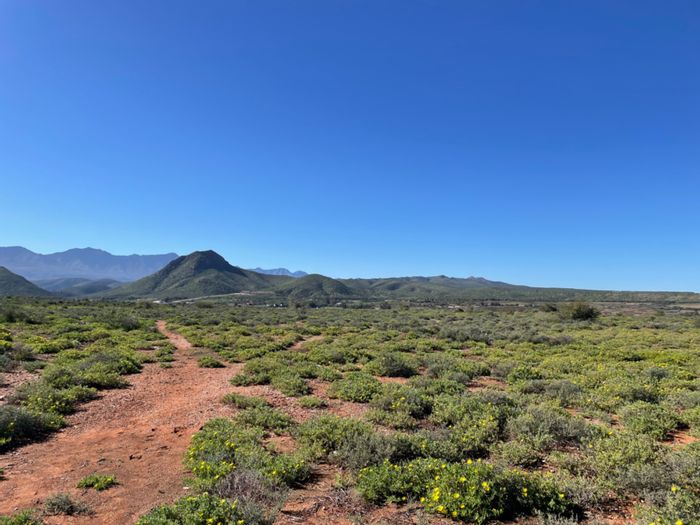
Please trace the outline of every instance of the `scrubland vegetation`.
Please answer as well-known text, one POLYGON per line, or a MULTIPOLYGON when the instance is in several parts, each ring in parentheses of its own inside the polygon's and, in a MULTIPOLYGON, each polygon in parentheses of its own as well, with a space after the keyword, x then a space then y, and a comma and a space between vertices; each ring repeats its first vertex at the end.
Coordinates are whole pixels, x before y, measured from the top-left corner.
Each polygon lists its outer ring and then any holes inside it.
MULTIPOLYGON (((191 494, 172 503, 172 497, 140 519, 139 524, 272 523, 291 495, 314 482, 321 466, 331 468, 342 480, 343 489, 372 508, 394 504, 428 521, 439 518, 478 524, 530 516, 537 523, 598 523, 607 518, 632 514, 631 523, 662 525, 696 524, 700 515, 700 316, 680 311, 602 312, 591 305, 422 307, 395 305, 380 309, 240 307, 206 302, 206 306, 39 302, 6 304, 14 313, 0 327, 0 364, 4 373, 23 368, 35 373, 34 380, 18 388, 0 408, 0 442, 5 450, 42 437, 65 424, 64 416, 106 388, 120 388, 126 374, 138 373, 143 364, 170 355, 168 342, 153 330, 155 319, 167 319, 169 327, 196 345, 219 354, 200 361, 201 366, 243 363, 222 403, 234 409, 235 416, 210 420, 193 438, 183 460, 191 476, 191 494), (278 447, 275 440, 285 438, 293 447, 278 447)), ((34 523, 15 517, 0 523, 34 523)))

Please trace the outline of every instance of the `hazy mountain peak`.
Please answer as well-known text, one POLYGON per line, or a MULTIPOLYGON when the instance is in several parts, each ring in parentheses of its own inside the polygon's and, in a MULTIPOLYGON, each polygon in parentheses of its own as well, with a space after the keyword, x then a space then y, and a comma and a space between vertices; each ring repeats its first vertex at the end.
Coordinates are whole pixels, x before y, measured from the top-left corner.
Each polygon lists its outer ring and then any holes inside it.
POLYGON ((250 270, 259 273, 269 275, 276 275, 287 276, 291 277, 298 278, 304 277, 308 275, 305 271, 296 271, 292 272, 286 268, 263 269, 263 268, 258 267, 250 270))

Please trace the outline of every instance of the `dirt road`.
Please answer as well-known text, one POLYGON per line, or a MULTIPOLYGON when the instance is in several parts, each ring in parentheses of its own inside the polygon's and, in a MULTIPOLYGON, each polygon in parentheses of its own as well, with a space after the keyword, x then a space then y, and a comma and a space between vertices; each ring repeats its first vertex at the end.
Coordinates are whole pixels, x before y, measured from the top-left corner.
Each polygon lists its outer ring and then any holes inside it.
POLYGON ((4 468, 6 479, 0 482, 0 515, 41 504, 45 497, 60 492, 66 492, 88 503, 96 513, 90 517, 46 517, 47 524, 93 524, 124 525, 134 523, 139 516, 158 504, 172 501, 187 492, 183 485, 186 474, 182 462, 191 437, 206 421, 214 417, 233 414, 218 401, 231 387, 228 381, 242 365, 229 365, 226 369, 199 368, 197 364, 198 353, 185 338, 167 330, 165 322, 158 321, 157 327, 177 348, 171 368, 162 368, 157 364, 146 364, 141 373, 127 377, 130 384, 128 388, 104 392, 99 398, 82 406, 79 412, 69 417, 69 427, 43 442, 32 444, 0 456, 0 468, 4 468), (120 485, 102 492, 74 488, 80 479, 95 472, 115 475, 120 485))

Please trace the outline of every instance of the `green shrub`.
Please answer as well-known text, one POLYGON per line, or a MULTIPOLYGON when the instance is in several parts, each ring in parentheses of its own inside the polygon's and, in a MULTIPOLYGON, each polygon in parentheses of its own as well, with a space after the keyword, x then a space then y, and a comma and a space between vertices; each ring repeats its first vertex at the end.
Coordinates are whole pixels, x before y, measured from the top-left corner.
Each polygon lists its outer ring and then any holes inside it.
POLYGON ((542 454, 529 443, 517 440, 500 443, 491 451, 493 455, 493 459, 497 461, 501 461, 508 466, 534 468, 541 464, 543 459, 542 454))
POLYGON ((700 495, 684 488, 673 485, 667 493, 664 501, 659 505, 655 506, 647 504, 640 505, 636 512, 636 516, 639 524, 672 525, 694 525, 700 515, 700 495))
POLYGON ((374 359, 365 365, 363 371, 370 374, 375 375, 389 377, 410 377, 417 374, 417 364, 414 359, 407 355, 399 352, 384 352, 374 359))
POLYGON ((333 398, 338 398, 347 401, 362 403, 368 403, 381 389, 381 383, 375 378, 365 373, 359 372, 354 372, 348 374, 342 379, 331 384, 328 390, 328 395, 333 398))
POLYGON ((382 386, 381 390, 371 399, 370 405, 374 408, 389 412, 395 412, 404 413, 413 418, 422 418, 428 415, 432 409, 432 403, 429 397, 423 394, 418 389, 403 385, 390 383, 382 386))
POLYGON ((271 385, 287 396, 302 396, 310 393, 311 389, 305 380, 295 372, 278 373, 271 378, 271 385))
POLYGON ((497 469, 490 465, 481 462, 445 463, 429 459, 397 465, 386 462, 377 466, 364 469, 358 474, 358 491, 368 500, 377 503, 389 501, 405 502, 418 500, 428 512, 464 521, 481 524, 493 519, 510 518, 522 514, 532 514, 538 511, 553 514, 571 514, 576 508, 556 485, 551 477, 497 469))
POLYGON ((236 421, 245 425, 259 427, 268 430, 272 430, 276 432, 280 432, 286 430, 294 424, 293 418, 273 408, 266 406, 261 407, 254 407, 246 409, 235 418, 236 421))
POLYGON ((245 469, 237 469, 219 480, 213 488, 213 494, 221 498, 237 502, 238 510, 245 524, 272 525, 279 511, 285 503, 289 490, 286 486, 278 482, 272 481, 255 470, 245 469))
POLYGON ((118 483, 114 475, 108 475, 92 474, 80 480, 77 485, 77 488, 93 488, 98 491, 102 491, 110 488, 118 484, 118 483))
POLYGON ((559 309, 560 315, 565 319, 577 321, 591 321, 597 319, 600 315, 600 311, 586 302, 576 302, 570 304, 562 305, 559 309))
POLYGON ((222 402, 233 406, 240 409, 255 408, 267 407, 269 404, 264 398, 256 396, 248 396, 232 392, 227 394, 222 398, 222 402))
POLYGON ((185 496, 172 505, 166 505, 158 506, 137 521, 137 525, 200 525, 249 523, 239 510, 237 502, 232 503, 222 498, 206 493, 195 496, 185 496))
POLYGON ((246 469, 255 470, 271 481, 292 484, 305 480, 310 476, 310 468, 306 459, 302 454, 277 454, 267 449, 262 445, 263 429, 259 427, 250 427, 233 420, 220 418, 209 421, 193 438, 187 453, 185 463, 197 478, 200 486, 210 489, 223 477, 238 469, 246 469))
POLYGON ((622 408, 620 412, 621 422, 627 430, 638 433, 647 434, 655 439, 660 440, 668 437, 673 430, 675 430, 679 422, 678 416, 669 408, 650 403, 643 401, 638 401, 622 408))
POLYGON ((390 439, 376 433, 370 425, 361 421, 329 415, 324 415, 308 421, 298 427, 297 436, 300 443, 313 457, 326 460, 349 468, 356 469, 380 462, 384 459, 391 456, 393 449, 390 439))
POLYGON ((44 413, 63 414, 63 415, 72 413, 78 404, 95 398, 97 394, 97 390, 93 388, 78 385, 63 389, 57 389, 41 381, 22 385, 17 391, 15 395, 15 400, 31 411, 38 414, 44 413))
POLYGON ((0 525, 44 525, 44 521, 37 517, 32 510, 25 510, 10 516, 4 517, 0 517, 0 525))
POLYGON ((44 502, 44 512, 48 515, 64 515, 69 516, 86 515, 90 515, 92 512, 89 506, 82 502, 74 500, 69 494, 64 493, 60 493, 49 497, 44 502))
POLYGON ((0 450, 5 447, 18 444, 26 440, 34 440, 60 428, 64 425, 64 421, 62 417, 57 415, 39 414, 31 412, 25 408, 8 405, 0 406, 0 450))
POLYGON ((582 440, 592 435, 593 429, 581 418, 573 417, 561 408, 542 404, 544 405, 530 405, 524 411, 508 421, 507 427, 509 433, 513 439, 520 440, 528 443, 537 450, 546 450, 555 446, 572 445, 580 444, 582 440))
POLYGON ((198 359, 198 366, 201 368, 223 368, 226 366, 222 362, 213 357, 209 356, 204 356, 198 359))
POLYGON ((325 408, 329 405, 325 400, 317 397, 309 395, 310 396, 304 396, 299 398, 299 404, 302 408, 309 409, 319 409, 325 408))

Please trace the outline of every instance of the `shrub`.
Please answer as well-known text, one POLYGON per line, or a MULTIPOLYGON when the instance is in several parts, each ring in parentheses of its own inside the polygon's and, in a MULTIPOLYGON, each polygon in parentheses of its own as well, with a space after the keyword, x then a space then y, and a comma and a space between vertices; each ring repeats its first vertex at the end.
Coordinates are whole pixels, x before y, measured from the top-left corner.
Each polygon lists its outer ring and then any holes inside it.
POLYGON ((25 510, 11 516, 4 517, 0 517, 0 525, 44 525, 44 521, 35 515, 33 511, 29 510, 25 510))
POLYGON ((269 403, 264 398, 256 396, 248 396, 232 392, 225 395, 221 400, 223 403, 228 404, 240 409, 255 408, 268 407, 269 403))
POLYGON ((313 396, 304 396, 299 398, 299 404, 302 408, 309 409, 319 409, 327 407, 328 403, 323 399, 313 396))
POLYGON ((278 373, 271 378, 271 385, 287 396, 302 396, 310 393, 311 389, 303 378, 295 372, 278 373))
POLYGON ((239 513, 243 516, 244 523, 265 525, 273 523, 279 511, 285 503, 288 492, 288 488, 280 483, 271 481, 256 471, 248 469, 237 469, 219 480, 213 489, 213 493, 218 497, 237 501, 239 513))
POLYGON ((236 421, 245 425, 254 426, 273 431, 278 432, 285 430, 292 426, 295 423, 291 417, 273 408, 266 406, 254 407, 246 409, 236 417, 236 421))
POLYGON ((638 401, 622 408, 620 412, 621 420, 625 428, 632 432, 647 434, 655 439, 660 440, 668 437, 671 432, 677 427, 679 422, 678 417, 675 413, 666 407, 661 406, 643 401, 638 401))
POLYGON ((163 505, 155 508, 137 521, 137 525, 210 525, 219 523, 224 524, 249 523, 239 509, 237 502, 230 503, 228 500, 206 493, 195 496, 185 496, 172 505, 163 505))
POLYGON ((404 413, 414 418, 422 418, 429 414, 432 408, 432 404, 429 398, 416 389, 408 386, 396 384, 387 384, 382 386, 381 390, 373 397, 370 403, 372 407, 389 412, 395 412, 404 413))
POLYGON ((345 467, 356 469, 380 462, 391 455, 393 448, 390 440, 376 433, 370 425, 361 421, 329 415, 324 415, 308 421, 298 427, 297 435, 300 443, 313 457, 322 458, 345 467))
POLYGON ((597 319, 600 315, 600 311, 587 303, 583 302, 576 302, 571 304, 563 305, 558 309, 563 318, 576 321, 589 321, 597 319))
POLYGON ((366 364, 363 370, 368 373, 375 375, 390 377, 410 377, 417 374, 417 364, 415 360, 404 354, 399 352, 385 352, 366 364))
POLYGON ((114 475, 106 475, 92 474, 79 481, 76 488, 93 488, 98 491, 102 491, 110 488, 118 484, 118 483, 114 475))
POLYGON ((97 390, 91 387, 79 386, 75 386, 64 389, 57 389, 41 381, 39 381, 21 386, 16 393, 14 400, 33 412, 38 414, 45 413, 61 414, 65 415, 73 412, 78 404, 95 398, 97 394, 97 390))
POLYGON ((381 389, 381 383, 375 378, 365 373, 359 372, 354 372, 348 374, 342 379, 331 384, 328 390, 328 395, 331 397, 353 402, 366 403, 370 401, 381 389))
POLYGON ((60 416, 52 416, 44 414, 37 414, 30 411, 25 408, 8 405, 0 406, 0 450, 4 447, 11 445, 15 445, 22 441, 36 439, 63 426, 64 422, 60 416))
POLYGON ((91 508, 85 503, 73 500, 69 494, 63 493, 59 493, 47 498, 44 502, 44 512, 48 515, 65 515, 69 516, 80 515, 91 515, 91 508))
POLYGON ((542 454, 528 443, 517 440, 500 443, 492 451, 493 455, 493 459, 503 461, 507 466, 534 468, 542 463, 542 454))
POLYGON ((415 461, 401 465, 394 465, 388 462, 362 470, 358 476, 358 489, 365 498, 374 502, 419 500, 427 511, 460 520, 481 524, 493 519, 509 518, 522 514, 531 514, 538 511, 554 514, 571 514, 575 509, 564 493, 560 491, 551 477, 499 469, 485 463, 469 461, 465 463, 443 463, 430 459, 415 461))
POLYGON ((561 408, 545 405, 530 405, 520 414, 509 420, 507 425, 508 431, 512 438, 524 441, 538 450, 545 450, 555 446, 571 444, 579 444, 585 438, 590 436, 593 430, 583 419, 573 417, 561 408))
POLYGON ((659 525, 675 525, 684 524, 691 525, 697 523, 697 519, 700 514, 700 496, 687 489, 672 485, 666 496, 665 500, 662 504, 657 506, 648 505, 641 505, 636 512, 638 523, 653 523, 659 525))
POLYGON ((211 356, 204 356, 198 359, 198 366, 201 368, 223 368, 226 366, 222 362, 211 356))
POLYGON ((264 431, 258 427, 249 427, 236 421, 220 418, 209 421, 193 438, 187 453, 185 462, 198 479, 199 485, 209 490, 222 478, 235 470, 242 469, 255 470, 269 480, 290 485, 307 479, 310 474, 308 462, 302 454, 276 454, 264 447, 261 442, 264 431))

